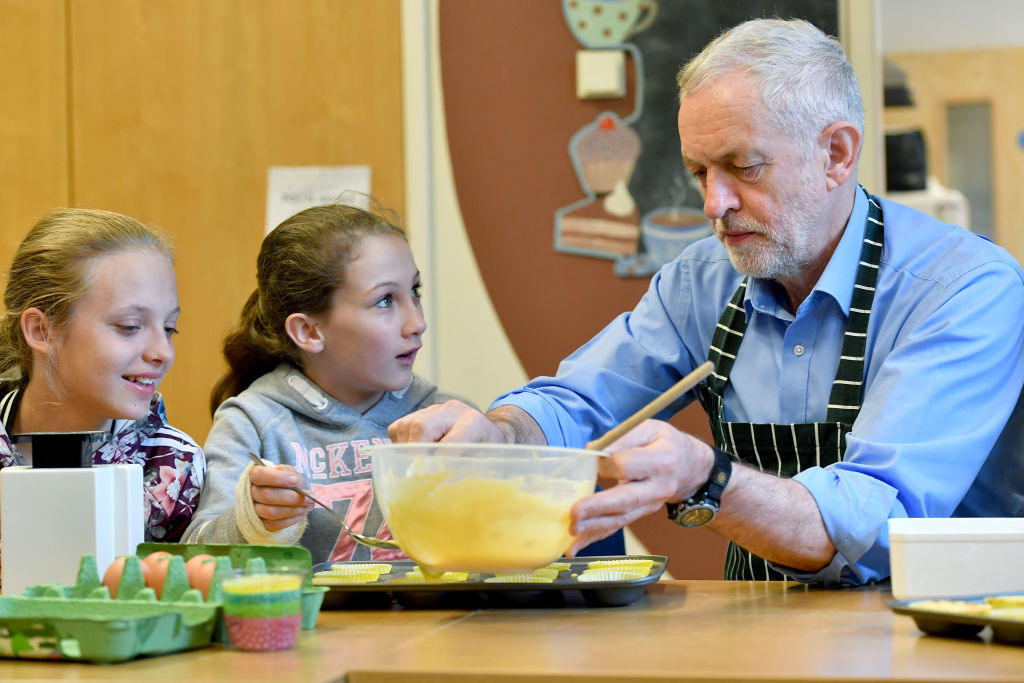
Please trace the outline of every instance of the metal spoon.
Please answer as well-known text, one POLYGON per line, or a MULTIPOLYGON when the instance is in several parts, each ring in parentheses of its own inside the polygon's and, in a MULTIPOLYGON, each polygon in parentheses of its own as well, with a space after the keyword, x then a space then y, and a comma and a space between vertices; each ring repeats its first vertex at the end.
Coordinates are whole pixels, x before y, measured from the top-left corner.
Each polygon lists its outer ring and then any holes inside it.
MULTIPOLYGON (((329 511, 347 534, 357 542, 367 546, 382 549, 401 549, 395 542, 364 535, 355 532, 350 529, 343 518, 338 514, 334 510, 331 506, 326 504, 301 488, 295 487, 288 487, 292 490, 300 494, 329 511)), ((250 452, 248 457, 258 466, 266 466, 258 456, 250 452)))

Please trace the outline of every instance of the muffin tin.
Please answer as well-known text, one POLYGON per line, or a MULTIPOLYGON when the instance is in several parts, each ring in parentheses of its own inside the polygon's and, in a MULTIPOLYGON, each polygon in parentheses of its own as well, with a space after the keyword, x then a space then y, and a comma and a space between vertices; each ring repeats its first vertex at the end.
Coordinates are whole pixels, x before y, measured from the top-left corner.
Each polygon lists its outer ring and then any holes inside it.
POLYGON ((406 582, 406 575, 417 567, 412 560, 396 560, 388 562, 327 562, 313 566, 314 575, 337 566, 345 570, 373 564, 390 564, 390 572, 380 574, 378 578, 364 583, 336 583, 325 586, 329 589, 324 598, 323 609, 366 609, 390 607, 394 603, 409 608, 546 607, 584 604, 592 607, 623 606, 634 602, 644 594, 647 586, 659 580, 667 565, 667 557, 655 555, 626 555, 562 558, 559 563, 568 566, 556 574, 552 582, 498 578, 506 582, 493 582, 498 575, 491 573, 467 572, 465 580, 436 582, 426 581, 406 582), (622 575, 605 577, 595 576, 595 580, 578 580, 593 562, 643 561, 650 560, 652 564, 646 576, 636 577, 622 575))
MULTIPOLYGON (((931 599, 898 600, 890 602, 889 606, 894 613, 912 617, 917 627, 929 635, 960 638, 978 638, 986 629, 990 630, 993 642, 1017 645, 1024 645, 1024 618, 1002 618, 998 616, 962 613, 927 608, 927 604, 946 603, 944 606, 952 610, 960 603, 971 605, 986 605, 986 597, 994 597, 996 594, 959 597, 946 597, 931 599)), ((1024 592, 1018 593, 999 593, 1000 596, 1020 596, 1024 601, 1024 592)))

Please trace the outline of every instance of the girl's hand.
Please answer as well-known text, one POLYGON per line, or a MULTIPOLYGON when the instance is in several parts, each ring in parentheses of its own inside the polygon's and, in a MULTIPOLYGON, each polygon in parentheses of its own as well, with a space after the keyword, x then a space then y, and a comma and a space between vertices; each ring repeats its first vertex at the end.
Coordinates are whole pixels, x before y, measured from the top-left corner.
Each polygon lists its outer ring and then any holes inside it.
POLYGON ((298 523, 307 515, 314 505, 311 501, 290 488, 303 486, 303 477, 290 465, 279 465, 275 467, 264 466, 251 468, 250 473, 251 495, 255 511, 268 531, 278 531, 298 523))

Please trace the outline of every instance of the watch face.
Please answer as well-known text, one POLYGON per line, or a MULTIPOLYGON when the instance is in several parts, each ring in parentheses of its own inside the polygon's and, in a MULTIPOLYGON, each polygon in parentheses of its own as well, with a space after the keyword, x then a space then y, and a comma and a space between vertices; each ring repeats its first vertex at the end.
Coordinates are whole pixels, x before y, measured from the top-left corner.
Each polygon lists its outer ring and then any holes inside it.
POLYGON ((684 526, 693 527, 704 525, 711 521, 715 515, 715 510, 709 506, 702 505, 688 509, 680 516, 680 521, 684 526))

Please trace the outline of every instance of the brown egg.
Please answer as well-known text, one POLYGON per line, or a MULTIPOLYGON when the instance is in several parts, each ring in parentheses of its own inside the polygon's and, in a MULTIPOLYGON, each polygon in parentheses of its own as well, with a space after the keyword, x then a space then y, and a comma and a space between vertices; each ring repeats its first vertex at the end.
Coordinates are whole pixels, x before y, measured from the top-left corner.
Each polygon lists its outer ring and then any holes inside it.
MULTIPOLYGON (((111 597, 116 597, 120 584, 124 569, 125 562, 127 558, 125 555, 117 558, 110 564, 105 572, 102 581, 103 585, 107 587, 111 597)), ((149 568, 145 563, 140 562, 141 571, 144 582, 148 584, 149 568)))
POLYGON ((216 560, 212 555, 206 554, 198 554, 187 561, 185 566, 189 584, 194 589, 199 590, 205 601, 208 595, 216 567, 216 560))
POLYGON ((163 551, 156 551, 151 553, 141 560, 143 563, 149 565, 151 570, 159 560, 163 558, 170 558, 174 556, 171 553, 163 551))
POLYGON ((162 597, 162 592, 166 579, 171 559, 175 556, 170 553, 163 551, 156 551, 147 556, 142 563, 150 569, 146 581, 146 585, 154 589, 158 599, 162 597))

